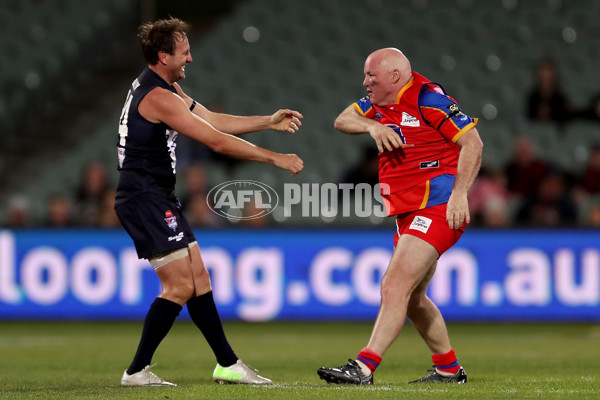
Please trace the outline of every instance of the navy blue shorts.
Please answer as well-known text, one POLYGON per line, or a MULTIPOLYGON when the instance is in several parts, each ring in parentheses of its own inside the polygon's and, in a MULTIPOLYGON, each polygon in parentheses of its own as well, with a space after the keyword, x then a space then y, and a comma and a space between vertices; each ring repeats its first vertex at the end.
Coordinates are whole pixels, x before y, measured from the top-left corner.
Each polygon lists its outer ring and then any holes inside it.
POLYGON ((135 197, 119 205, 114 209, 122 225, 133 240, 139 258, 149 258, 153 255, 188 247, 188 244, 196 240, 191 228, 181 212, 181 207, 179 202, 175 197, 169 198, 153 194, 143 194, 135 197))

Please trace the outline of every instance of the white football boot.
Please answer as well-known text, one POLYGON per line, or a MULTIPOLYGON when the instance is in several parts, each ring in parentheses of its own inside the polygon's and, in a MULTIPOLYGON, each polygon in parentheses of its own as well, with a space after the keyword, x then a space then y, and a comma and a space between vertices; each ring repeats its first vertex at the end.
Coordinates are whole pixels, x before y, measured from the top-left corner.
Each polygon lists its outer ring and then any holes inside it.
POLYGON ((148 365, 142 370, 131 375, 128 374, 126 370, 123 374, 121 381, 121 385, 126 386, 177 386, 176 384, 163 380, 151 371, 152 366, 148 365))
POLYGON ((270 385, 274 383, 269 379, 261 376, 243 363, 242 360, 238 360, 236 364, 226 367, 217 364, 213 373, 213 380, 221 384, 228 383, 262 385, 270 385))

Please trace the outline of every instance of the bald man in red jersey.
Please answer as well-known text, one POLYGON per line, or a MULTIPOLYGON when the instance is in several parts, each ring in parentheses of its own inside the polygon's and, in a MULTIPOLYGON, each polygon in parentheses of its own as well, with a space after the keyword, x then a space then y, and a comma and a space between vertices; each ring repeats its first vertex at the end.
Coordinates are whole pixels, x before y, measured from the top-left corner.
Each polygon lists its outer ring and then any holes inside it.
POLYGON ((379 149, 379 178, 382 194, 388 215, 396 217, 397 231, 394 240, 395 248, 387 270, 381 284, 381 302, 379 312, 369 341, 356 358, 341 366, 333 368, 322 367, 317 371, 320 377, 330 383, 347 384, 373 384, 373 375, 385 352, 396 339, 408 317, 429 347, 435 369, 425 376, 410 383, 466 383, 467 376, 451 345, 444 320, 439 310, 425 293, 434 274, 439 257, 458 241, 470 221, 467 193, 479 170, 483 145, 476 128, 477 120, 463 114, 455 100, 446 94, 442 86, 413 71, 409 61, 399 49, 385 47, 369 55, 365 62, 363 86, 367 89, 368 96, 347 107, 334 122, 337 130, 350 135, 369 133, 379 149))

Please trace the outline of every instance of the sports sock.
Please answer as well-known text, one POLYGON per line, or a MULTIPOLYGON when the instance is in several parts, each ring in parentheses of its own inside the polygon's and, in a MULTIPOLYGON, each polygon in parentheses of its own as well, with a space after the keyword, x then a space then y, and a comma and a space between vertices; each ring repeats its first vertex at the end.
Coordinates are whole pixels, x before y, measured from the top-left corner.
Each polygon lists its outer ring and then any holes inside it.
POLYGON ((365 347, 361 351, 358 355, 357 360, 361 366, 361 367, 367 376, 373 373, 382 361, 382 357, 378 354, 371 350, 365 347), (369 370, 365 372, 365 368, 362 368, 363 364, 369 370))
POLYGON ((160 343, 168 333, 182 308, 179 304, 163 298, 156 298, 150 307, 145 319, 140 340, 137 351, 131 364, 127 371, 129 375, 140 371, 148 365, 150 365, 153 355, 160 343))
POLYGON ((191 299, 187 303, 188 311, 192 320, 201 331, 216 357, 219 364, 224 367, 230 366, 236 363, 238 359, 228 342, 214 301, 212 291, 191 299))
POLYGON ((460 365, 453 349, 451 349, 448 353, 439 355, 433 354, 432 359, 435 366, 437 372, 443 375, 453 375, 457 373, 460 368, 460 365))

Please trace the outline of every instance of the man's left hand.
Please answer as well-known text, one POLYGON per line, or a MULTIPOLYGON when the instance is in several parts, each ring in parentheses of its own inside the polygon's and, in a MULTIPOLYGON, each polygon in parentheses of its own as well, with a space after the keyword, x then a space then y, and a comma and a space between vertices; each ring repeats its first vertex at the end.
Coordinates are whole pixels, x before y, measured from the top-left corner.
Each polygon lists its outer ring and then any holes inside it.
POLYGON ((470 216, 468 204, 467 195, 466 194, 462 195, 454 192, 453 191, 447 204, 447 218, 448 224, 451 229, 460 229, 466 222, 466 224, 470 223, 470 216))
POLYGON ((302 114, 296 111, 287 109, 281 109, 271 115, 270 122, 270 129, 281 131, 287 131, 291 133, 294 133, 299 130, 299 129, 302 124, 300 120, 303 116, 302 114))

